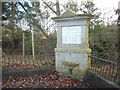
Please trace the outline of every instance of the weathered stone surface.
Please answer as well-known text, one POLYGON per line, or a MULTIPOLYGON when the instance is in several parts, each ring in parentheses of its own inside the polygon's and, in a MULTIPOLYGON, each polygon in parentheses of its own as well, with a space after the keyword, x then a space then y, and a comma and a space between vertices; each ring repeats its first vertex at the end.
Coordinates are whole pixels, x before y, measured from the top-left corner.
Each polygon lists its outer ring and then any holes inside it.
POLYGON ((70 11, 66 11, 60 17, 56 17, 52 19, 57 23, 57 47, 55 48, 56 62, 56 69, 57 71, 69 76, 71 74, 72 74, 71 76, 75 78, 75 77, 78 78, 78 77, 81 78, 89 68, 90 61, 89 56, 91 49, 89 49, 88 37, 89 23, 90 16, 88 15, 82 14, 78 14, 74 12, 70 11), (63 64, 65 62, 70 62, 78 64, 74 69, 71 69, 67 66, 63 64), (78 39, 77 38, 81 39, 76 42, 78 43, 71 43, 73 39, 70 38, 78 39), (66 30, 65 32, 68 33, 68 36, 62 32, 64 31, 62 30, 66 30), (67 31, 67 28, 68 26, 68 30, 72 31, 72 33, 67 31), (71 30, 70 27, 74 29, 74 30, 71 30), (74 33, 76 33, 73 35, 71 34, 74 33), (78 36, 76 38, 75 34, 76 35, 78 36), (76 31, 76 28, 78 30, 76 31), (79 33, 79 34, 77 33, 78 31, 79 33), (80 33, 79 31, 80 29, 80 33), (66 39, 65 37, 66 35, 66 39), (66 40, 63 40, 64 39, 66 40))

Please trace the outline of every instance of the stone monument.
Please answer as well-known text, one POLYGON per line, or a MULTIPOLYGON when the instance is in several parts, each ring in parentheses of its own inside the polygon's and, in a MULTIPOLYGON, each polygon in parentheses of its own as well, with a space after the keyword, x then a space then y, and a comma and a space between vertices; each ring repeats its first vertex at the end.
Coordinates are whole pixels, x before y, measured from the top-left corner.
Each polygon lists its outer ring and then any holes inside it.
POLYGON ((61 16, 52 18, 56 23, 57 27, 57 44, 55 50, 55 58, 56 70, 61 73, 61 74, 66 76, 70 76, 77 79, 82 79, 86 72, 90 67, 90 59, 91 49, 89 47, 89 41, 88 43, 89 35, 89 20, 91 19, 92 15, 84 14, 78 14, 72 11, 67 10, 67 11, 62 14, 61 16))

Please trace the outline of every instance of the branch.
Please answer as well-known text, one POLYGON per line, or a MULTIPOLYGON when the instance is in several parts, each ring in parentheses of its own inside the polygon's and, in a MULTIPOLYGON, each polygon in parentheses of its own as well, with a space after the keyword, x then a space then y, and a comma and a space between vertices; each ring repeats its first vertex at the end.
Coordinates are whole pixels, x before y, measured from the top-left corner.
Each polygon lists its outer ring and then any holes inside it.
POLYGON ((42 0, 45 5, 49 7, 48 8, 52 10, 53 12, 54 13, 57 15, 58 15, 56 11, 54 10, 53 10, 54 9, 49 6, 51 5, 49 5, 43 0, 42 0))
POLYGON ((37 21, 33 18, 31 14, 29 14, 29 13, 20 2, 18 2, 24 10, 29 16, 32 20, 31 22, 36 26, 36 28, 37 26, 39 30, 40 29, 43 34, 48 38, 49 38, 47 34, 42 28, 40 25, 39 26, 37 22, 36 24, 37 21), (34 22, 32 22, 32 21, 33 21, 34 22))

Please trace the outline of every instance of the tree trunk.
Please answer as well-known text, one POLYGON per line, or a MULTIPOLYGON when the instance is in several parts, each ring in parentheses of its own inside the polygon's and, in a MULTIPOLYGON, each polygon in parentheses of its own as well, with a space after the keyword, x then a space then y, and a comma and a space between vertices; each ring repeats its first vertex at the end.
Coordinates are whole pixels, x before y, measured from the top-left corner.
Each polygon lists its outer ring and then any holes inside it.
MULTIPOLYGON (((117 66, 117 74, 119 80, 120 78, 120 23, 118 26, 118 53, 117 66)), ((119 83, 120 85, 120 82, 118 82, 119 83)))
POLYGON ((56 0, 56 8, 57 16, 60 16, 60 11, 59 0, 56 0))
POLYGON ((12 39, 12 48, 14 51, 14 22, 15 10, 15 6, 13 1, 12 4, 12 18, 11 16, 12 20, 11 22, 12 32, 11 30, 12 34, 11 36, 13 37, 11 37, 12 39))
MULTIPOLYGON (((117 66, 117 70, 118 82, 120 79, 120 0, 118 3, 118 11, 119 9, 118 16, 118 55, 117 66)), ((120 85, 120 82, 117 83, 120 85)))

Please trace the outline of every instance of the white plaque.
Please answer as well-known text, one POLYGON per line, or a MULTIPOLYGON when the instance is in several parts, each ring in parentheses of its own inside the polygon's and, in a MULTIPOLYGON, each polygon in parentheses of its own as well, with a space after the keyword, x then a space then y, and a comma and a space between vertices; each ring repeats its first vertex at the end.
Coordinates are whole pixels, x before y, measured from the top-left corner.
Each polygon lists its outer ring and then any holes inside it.
POLYGON ((62 27, 62 44, 81 44, 81 26, 68 26, 66 27, 62 27))

